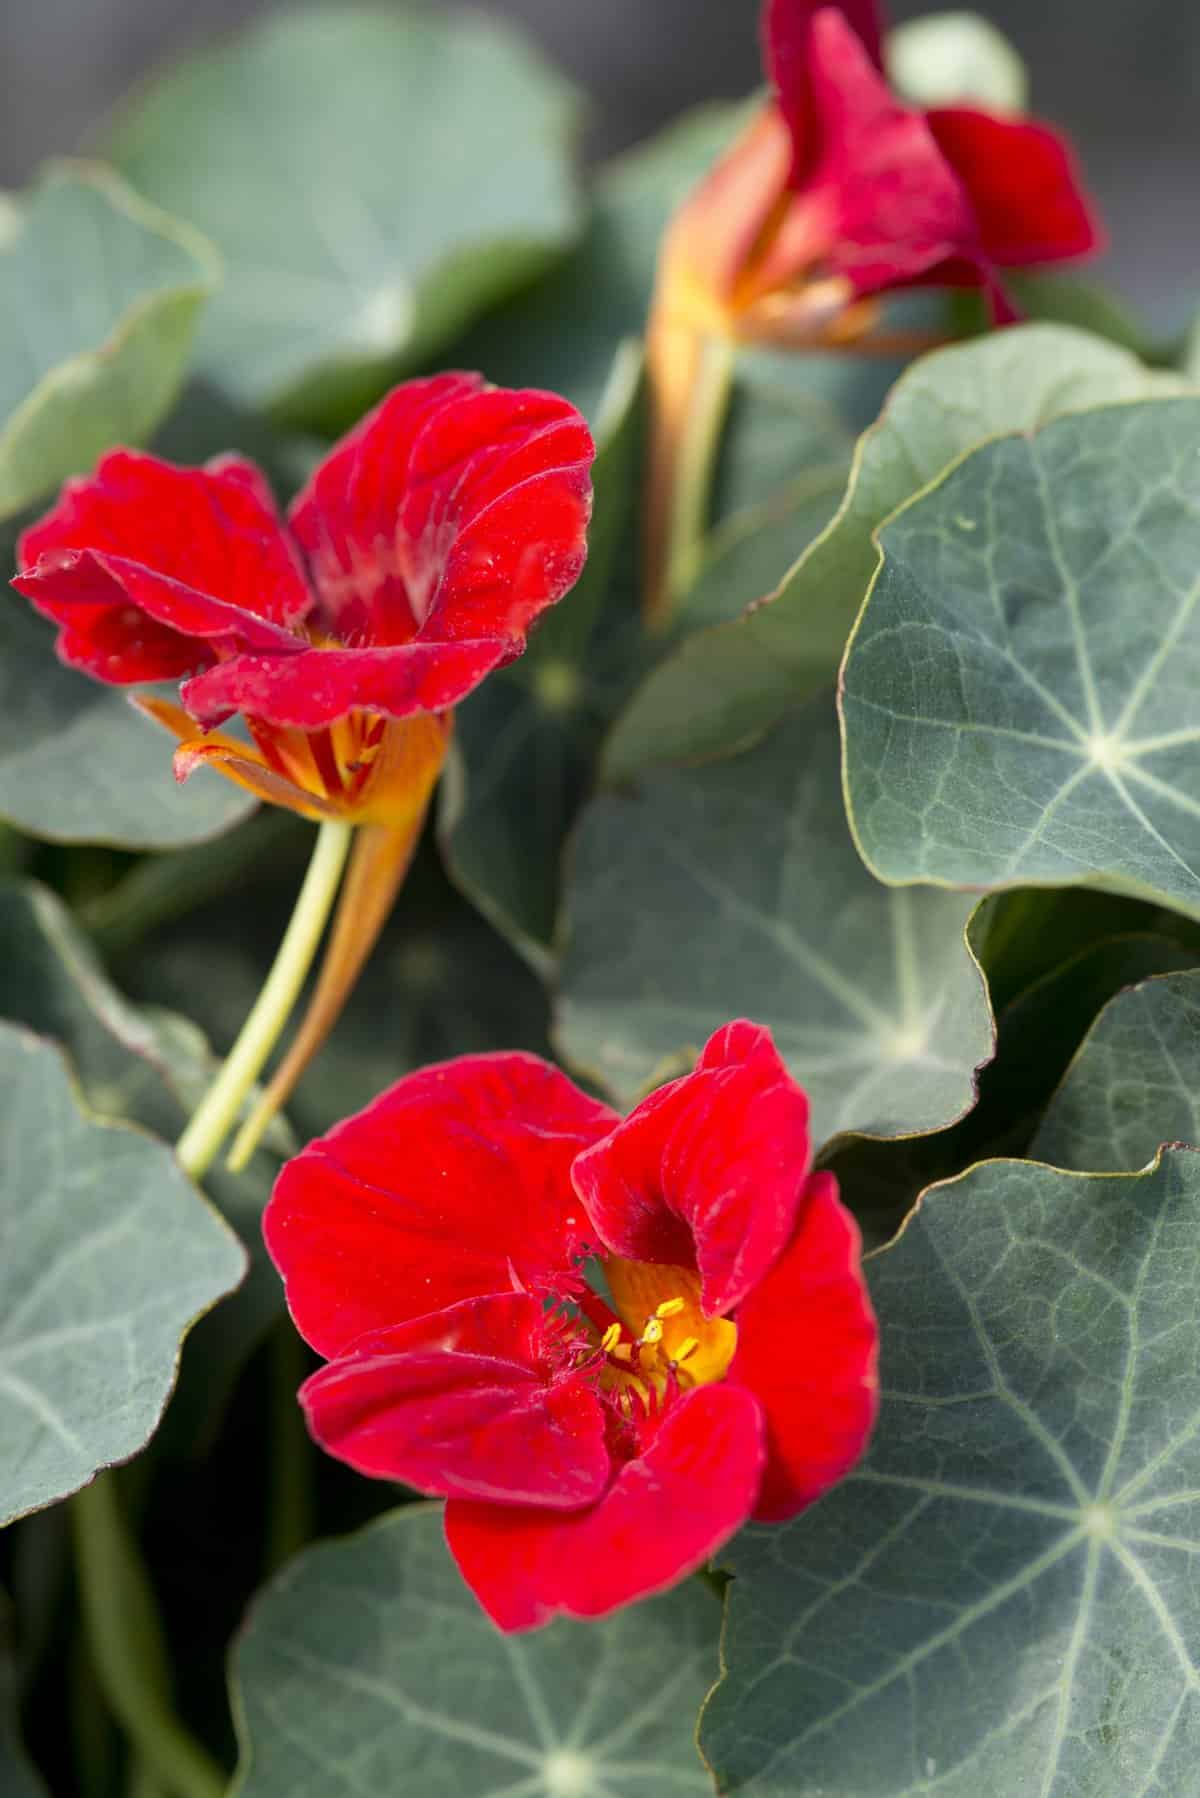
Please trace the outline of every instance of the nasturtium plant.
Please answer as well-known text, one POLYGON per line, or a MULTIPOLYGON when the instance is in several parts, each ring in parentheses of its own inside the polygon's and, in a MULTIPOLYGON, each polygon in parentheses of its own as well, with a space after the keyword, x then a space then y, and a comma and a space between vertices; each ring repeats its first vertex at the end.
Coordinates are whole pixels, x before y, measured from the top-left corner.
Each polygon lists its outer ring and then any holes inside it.
POLYGON ((240 1798, 285 1798, 317 1780, 330 1798, 387 1798, 406 1782, 435 1798, 459 1798, 468 1791, 590 1796, 615 1791, 633 1798, 712 1790, 694 1746, 694 1713, 716 1674, 714 1594, 694 1585, 593 1626, 562 1622, 523 1641, 499 1637, 466 1594, 448 1556, 435 1507, 413 1505, 386 1515, 353 1539, 321 1545, 292 1564, 267 1590, 235 1651, 231 1672, 242 1754, 234 1789, 240 1798))
POLYGON ((93 686, 78 674, 54 663, 52 632, 9 599, 0 611, 0 817, 31 836, 66 843, 100 843, 131 850, 167 850, 214 837, 246 817, 253 808, 253 798, 204 773, 189 791, 178 792, 164 775, 159 734, 118 692, 93 686))
POLYGON ((547 268, 574 242, 580 224, 570 152, 577 105, 567 84, 511 33, 485 18, 414 7, 385 10, 312 8, 275 18, 229 47, 201 53, 128 102, 106 143, 114 163, 139 191, 200 225, 219 247, 225 266, 225 285, 206 322, 200 345, 201 366, 237 397, 299 419, 354 415, 385 389, 398 365, 421 366, 477 315, 547 268))
POLYGON ((4 1444, 0 1512, 5 1522, 58 1500, 91 1480, 98 1470, 136 1454, 154 1430, 174 1382, 182 1336, 193 1322, 239 1282, 246 1262, 235 1238, 176 1166, 167 1147, 135 1131, 90 1120, 80 1109, 59 1052, 52 1045, 7 1025, 0 1040, 3 1069, 3 1320, 0 1324, 0 1440, 4 1444))
POLYGON ((1096 1017, 1044 1115, 1031 1152, 1059 1166, 1089 1170, 1135 1170, 1151 1161, 1161 1143, 1191 1141, 1200 1136, 1200 1062, 1197 1055, 1197 1022, 1200 1011, 1200 980, 1192 970, 1152 977, 1123 987, 1096 1017))
POLYGON ((837 516, 807 548, 769 601, 724 624, 690 635, 648 678, 616 726, 606 747, 606 768, 618 779, 651 762, 686 761, 732 749, 759 734, 783 711, 832 679, 879 559, 875 533, 885 520, 966 452, 1004 433, 1032 430, 1063 414, 1109 403, 1177 393, 1184 387, 1177 375, 1150 369, 1132 355, 1083 332, 1060 326, 1025 324, 967 344, 941 349, 919 360, 895 383, 878 420, 863 434, 837 516))
POLYGON ((993 1030, 985 983, 964 935, 974 902, 968 896, 934 891, 889 891, 865 870, 850 839, 841 806, 834 701, 826 693, 779 723, 752 749, 730 760, 647 776, 629 792, 604 793, 585 812, 572 850, 557 1035, 567 1059, 628 1098, 695 1053, 709 1031, 738 1005, 771 1026, 788 1065, 809 1091, 819 1141, 849 1131, 900 1137, 939 1129, 971 1108, 976 1071, 992 1057, 993 1030))
POLYGON ((874 1260, 871 1285, 885 1340, 879 1431, 864 1466, 815 1512, 778 1532, 749 1532, 726 1557, 734 1575, 724 1648, 725 1673, 705 1712, 701 1744, 725 1792, 896 1796, 930 1789, 1003 1795, 1026 1784, 1053 1795, 1102 1790, 1185 1789, 1193 1770, 1198 1627, 1192 1566, 1196 1552, 1197 1356, 1195 1301, 1200 1158, 1178 1147, 1140 1174, 1084 1176, 1023 1162, 990 1162, 927 1195, 897 1243, 874 1260))
POLYGON ((762 0, 760 90, 699 106, 605 162, 584 137, 578 91, 521 32, 466 7, 404 3, 289 8, 146 75, 88 140, 102 161, 52 164, 0 213, 0 836, 0 1789, 95 1798, 485 1798, 917 1798, 1186 1798, 1199 1760, 1200 730, 1200 407, 1195 340, 1173 345, 1091 279, 1105 214, 1068 132, 1028 111, 1042 78, 985 18, 958 11, 890 26, 878 0, 762 0))
POLYGON ((0 308, 9 322, 10 339, 0 366, 0 520, 17 513, 91 462, 109 443, 144 441, 167 412, 182 382, 197 321, 221 278, 217 252, 199 232, 152 206, 101 165, 62 163, 51 167, 27 196, 0 196, 0 308))
POLYGON ((1197 398, 1131 403, 1062 419, 1030 437, 1004 439, 974 452, 886 525, 880 536, 883 564, 848 647, 843 682, 847 796, 857 840, 869 865, 884 879, 991 887, 1027 884, 1095 884, 1200 914, 1198 807, 1190 699, 1200 634, 1194 619, 1197 398))

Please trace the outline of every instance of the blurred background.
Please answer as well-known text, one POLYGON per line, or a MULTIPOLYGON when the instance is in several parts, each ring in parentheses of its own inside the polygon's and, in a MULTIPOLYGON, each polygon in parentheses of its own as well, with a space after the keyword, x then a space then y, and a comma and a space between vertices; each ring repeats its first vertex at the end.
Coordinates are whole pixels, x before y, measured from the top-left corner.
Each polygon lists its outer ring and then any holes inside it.
MULTIPOLYGON (((1197 171, 1200 167, 1200 7, 1192 0, 993 0, 979 6, 1011 38, 1031 69, 1035 109, 1073 133, 1108 221, 1115 245, 1104 271, 1112 284, 1164 331, 1186 323, 1200 298, 1200 246, 1195 228, 1197 171)), ((155 64, 272 9, 272 0, 0 0, 0 70, 3 74, 3 106, 0 110, 0 185, 20 185, 45 154, 80 149, 112 103, 155 64)), ((593 113, 585 148, 592 158, 624 148, 699 100, 743 95, 757 83, 756 0, 474 0, 475 7, 516 20, 591 97, 593 113)), ((898 22, 936 9, 927 0, 892 0, 891 17, 898 22)), ((454 9, 460 0, 427 0, 434 8, 454 9)))

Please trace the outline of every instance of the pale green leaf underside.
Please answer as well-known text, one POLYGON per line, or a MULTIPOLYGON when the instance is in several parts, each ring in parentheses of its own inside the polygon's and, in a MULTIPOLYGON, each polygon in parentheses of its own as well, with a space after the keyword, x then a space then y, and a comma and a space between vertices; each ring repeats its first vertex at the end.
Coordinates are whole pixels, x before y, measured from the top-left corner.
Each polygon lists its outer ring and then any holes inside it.
POLYGON ((14 514, 54 488, 67 476, 87 469, 108 446, 144 441, 170 406, 184 375, 196 320, 220 275, 212 248, 195 233, 142 202, 125 184, 101 169, 65 164, 53 166, 25 200, 4 201, 0 222, 0 312, 5 324, 5 353, 0 362, 0 519, 14 514))
POLYGON ((558 1038, 567 1059, 592 1072, 627 1103, 670 1061, 696 1052, 712 1031, 740 1014, 772 1027, 781 1054, 809 1093, 816 1141, 846 1130, 893 1136, 935 1129, 960 1116, 974 1100, 973 1073, 991 1054, 992 1030, 984 983, 963 939, 972 902, 951 893, 890 893, 864 869, 850 840, 841 805, 832 701, 823 696, 780 724, 748 754, 691 771, 649 776, 631 796, 604 795, 586 810, 571 857, 558 1038))
POLYGON ((885 63, 890 83, 909 104, 923 108, 970 104, 1000 111, 1021 112, 1028 108, 1028 76, 1018 51, 991 22, 970 10, 937 12, 900 24, 888 34, 885 44, 885 63))
POLYGON ((1148 979, 1117 994, 1097 1017, 1045 1114, 1031 1151, 1040 1159, 1064 1167, 1096 1171, 1135 1170, 1146 1165, 1164 1143, 1200 1144, 1200 972, 1186 971, 1148 979))
POLYGON ((1079 330, 1041 325, 1019 327, 924 357, 897 381, 880 419, 860 440, 846 496, 836 518, 796 564, 769 605, 690 637, 648 679, 619 723, 606 752, 606 767, 617 778, 648 764, 684 760, 728 749, 758 734, 788 706, 831 677, 879 560, 872 534, 886 517, 969 449, 1008 430, 1031 430, 1061 414, 1095 405, 1180 390, 1176 378, 1148 370, 1133 356, 1079 330))
POLYGON ((0 1524, 53 1502, 87 1483, 98 1469, 131 1457, 153 1433, 174 1382, 181 1341, 190 1324, 240 1280, 246 1259, 234 1236, 198 1195, 164 1144, 132 1130, 99 1124, 80 1112, 59 1054, 48 1044, 6 1024, 0 1035, 0 1524))
POLYGON ((1179 397, 1061 418, 1032 438, 1007 438, 977 451, 889 522, 880 537, 885 559, 846 656, 843 699, 847 795, 857 839, 869 864, 884 880, 992 888, 1020 884, 1090 884, 1159 901, 1200 917, 1200 738, 1195 709, 1200 669, 1200 399, 1179 397))
POLYGON ((378 13, 347 6, 275 18, 227 48, 197 56, 136 99, 114 132, 113 160, 140 189, 208 230, 226 260, 226 287, 205 322, 199 350, 207 371, 249 402, 293 400, 311 377, 342 374, 384 385, 395 360, 428 356, 480 311, 541 270, 577 233, 577 207, 567 146, 575 105, 565 85, 507 30, 487 20, 419 10, 378 13))
POLYGON ((205 769, 181 788, 172 774, 173 739, 130 706, 126 691, 96 682, 56 661, 53 632, 18 594, 0 592, 0 816, 33 836, 61 842, 107 843, 135 849, 167 849, 207 839, 232 826, 254 809, 253 797, 205 769))
POLYGON ((440 1798, 644 1798, 712 1792, 693 1745, 695 1712, 714 1675, 717 1607, 711 1594, 694 1583, 596 1624, 559 1623, 531 1635, 505 1638, 495 1630, 459 1577, 442 1540, 441 1508, 422 1505, 394 1511, 354 1538, 319 1546, 295 1561, 259 1600, 233 1661, 234 1701, 242 1747, 236 1798, 394 1798, 402 1792, 440 1798))
POLYGON ((764 1798, 1014 1798, 1175 1798, 1195 1790, 1200 1751, 1200 1277, 1200 1155, 1175 1149, 1144 1176, 1081 1176, 1022 1162, 989 1162, 929 1196, 896 1245, 869 1264, 883 1342, 881 1423, 859 1472, 789 1527, 747 1531, 726 1554, 735 1575, 725 1639, 726 1676, 710 1701, 700 1739, 723 1790, 764 1798))

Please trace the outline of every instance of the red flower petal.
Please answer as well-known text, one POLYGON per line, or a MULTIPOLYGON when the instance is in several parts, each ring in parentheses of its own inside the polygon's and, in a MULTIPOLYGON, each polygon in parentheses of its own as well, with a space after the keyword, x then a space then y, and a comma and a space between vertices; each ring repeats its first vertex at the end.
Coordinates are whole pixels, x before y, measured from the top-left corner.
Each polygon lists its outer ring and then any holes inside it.
POLYGON ((1025 266, 1082 257, 1103 249, 1103 234, 1088 198, 1072 150, 1063 138, 1044 124, 992 114, 977 108, 935 108, 925 115, 934 140, 968 192, 986 257, 999 266, 1025 266))
POLYGON ((538 1298, 510 1293, 464 1303, 359 1340, 352 1355, 335 1360, 305 1382, 300 1394, 313 1436, 324 1448, 363 1474, 400 1481, 434 1495, 572 1509, 595 1502, 608 1484, 611 1464, 605 1442, 604 1408, 584 1376, 564 1362, 566 1349, 538 1298))
POLYGON ((752 1393, 735 1385, 711 1385, 695 1389, 669 1409, 644 1454, 624 1465, 602 1500, 586 1511, 554 1516, 536 1508, 516 1508, 453 1500, 447 1503, 445 1525, 448 1544, 467 1583, 495 1623, 505 1632, 537 1627, 559 1614, 592 1618, 666 1588, 703 1564, 746 1521, 758 1489, 763 1461, 762 1415, 752 1393))
POLYGON ((268 724, 311 731, 361 709, 401 719, 419 712, 439 712, 453 707, 491 671, 518 653, 511 640, 493 638, 449 644, 416 641, 392 648, 302 649, 299 654, 284 656, 239 655, 186 682, 180 694, 190 713, 205 727, 218 724, 239 710, 268 724))
POLYGON ((267 1248, 286 1282, 288 1301, 297 1328, 325 1358, 343 1353, 359 1337, 467 1299, 530 1285, 539 1290, 571 1286, 574 1258, 589 1225, 572 1191, 569 1168, 577 1153, 611 1128, 616 1114, 580 1092, 564 1074, 535 1056, 514 1053, 464 1057, 412 1073, 290 1161, 281 1172, 263 1221, 267 1248))
POLYGON ((793 1515, 845 1475, 864 1452, 877 1411, 877 1328, 860 1267, 860 1236, 853 1218, 840 1202, 834 1175, 819 1172, 810 1178, 795 1238, 782 1258, 737 1311, 738 1343, 728 1379, 751 1388, 765 1412, 768 1453, 762 1488, 753 1516, 760 1521, 778 1521, 793 1515))
POLYGON ((393 390, 332 448, 291 504, 288 524, 307 556, 329 631, 346 641, 405 642, 415 630, 403 558, 409 546, 399 531, 399 510, 405 494, 414 443, 438 411, 480 391, 484 383, 480 375, 454 372, 403 384, 393 390))
POLYGON ((568 591, 583 567, 594 447, 584 420, 566 400, 547 392, 486 388, 478 375, 451 374, 400 386, 333 450, 292 507, 291 526, 309 556, 330 630, 344 639, 396 645, 417 636, 429 641, 504 638, 517 648, 534 617, 568 591))
MULTIPOLYGON (((810 184, 809 204, 824 203, 834 221, 828 252, 829 267, 852 280, 857 293, 866 293, 909 282, 955 254, 973 255, 978 245, 978 228, 965 190, 943 156, 923 114, 899 102, 839 12, 827 7, 813 17, 810 74, 821 133, 821 157, 810 184)), ((797 201, 797 215, 803 214, 805 195, 797 201)))
POLYGON ((701 1302, 706 1315, 718 1316, 735 1307, 764 1276, 789 1241, 809 1165, 808 1102, 775 1051, 769 1030, 742 1021, 717 1032, 706 1046, 694 1072, 651 1093, 608 1137, 580 1155, 573 1168, 574 1183, 606 1248, 629 1259, 697 1268, 701 1276, 701 1302))
POLYGON ((216 659, 205 639, 221 639, 236 647, 289 652, 299 646, 289 627, 304 618, 313 603, 295 552, 282 527, 264 479, 252 465, 236 457, 221 458, 198 470, 182 469, 154 457, 118 449, 101 459, 93 476, 67 482, 56 507, 21 537, 17 552, 23 570, 13 584, 62 627, 58 650, 63 659, 101 678, 117 683, 177 677, 216 659))
MULTIPOLYGON (((793 142, 792 184, 799 186, 817 161, 821 147, 819 125, 815 115, 810 75, 811 31, 814 14, 825 9, 813 0, 765 0, 761 25, 764 67, 774 87, 793 142)), ((882 68, 882 39, 878 0, 840 0, 840 11, 877 68, 882 68)))

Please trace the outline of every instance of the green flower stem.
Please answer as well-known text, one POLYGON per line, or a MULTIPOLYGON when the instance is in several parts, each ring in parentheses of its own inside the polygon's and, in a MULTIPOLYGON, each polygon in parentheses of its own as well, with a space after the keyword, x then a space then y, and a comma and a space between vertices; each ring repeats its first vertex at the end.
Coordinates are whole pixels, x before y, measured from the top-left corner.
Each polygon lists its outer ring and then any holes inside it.
POLYGON ((722 336, 706 337, 688 412, 671 503, 667 560, 667 588, 671 618, 699 576, 704 560, 716 465, 732 392, 735 352, 733 343, 722 336))
POLYGON ((317 950, 339 886, 354 828, 345 822, 329 821, 320 824, 313 855, 290 921, 270 973, 222 1069, 181 1136, 175 1151, 184 1170, 197 1180, 207 1171, 284 1029, 317 950))
POLYGON ((122 1515, 114 1475, 109 1471, 74 1496, 71 1509, 85 1628, 92 1662, 107 1704, 126 1732, 143 1767, 175 1798, 222 1798, 228 1781, 219 1765, 185 1730, 172 1712, 164 1637, 146 1571, 122 1515))

